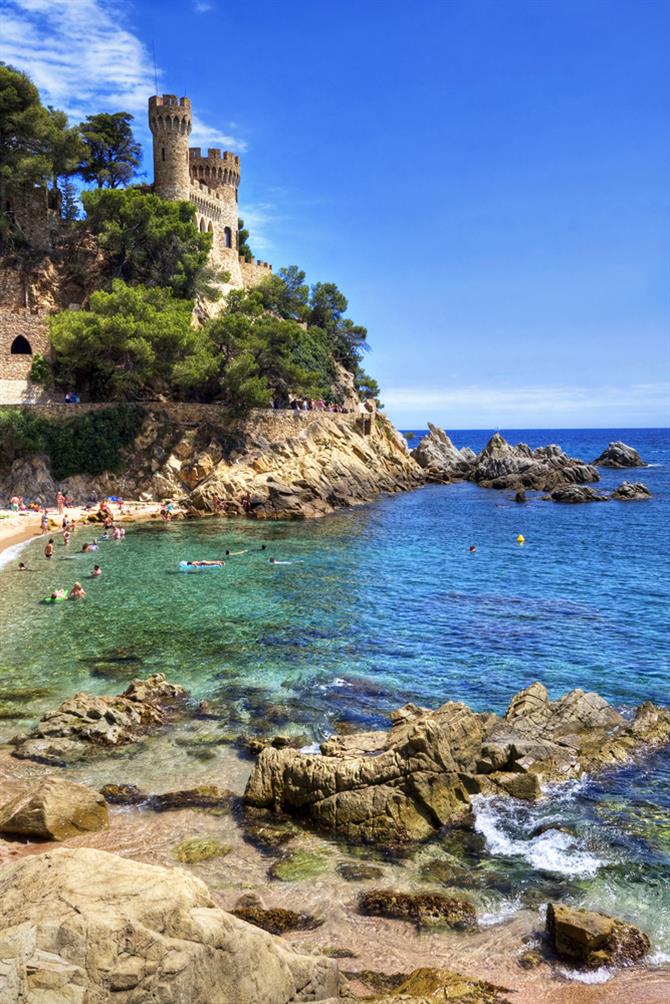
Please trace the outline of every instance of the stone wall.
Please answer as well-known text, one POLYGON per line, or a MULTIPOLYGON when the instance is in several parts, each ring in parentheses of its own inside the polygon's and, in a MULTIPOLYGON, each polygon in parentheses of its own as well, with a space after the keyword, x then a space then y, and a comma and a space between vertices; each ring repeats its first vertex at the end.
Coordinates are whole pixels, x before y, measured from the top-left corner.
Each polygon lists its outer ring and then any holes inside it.
POLYGON ((240 258, 239 262, 241 270, 244 287, 249 288, 255 286, 264 279, 272 274, 272 266, 266 262, 258 260, 240 258))
POLYGON ((29 374, 34 356, 38 351, 46 355, 49 351, 49 330, 46 312, 32 312, 24 308, 8 309, 0 307, 0 379, 7 381, 16 380, 25 381, 29 374), (30 347, 29 354, 12 352, 12 346, 16 347, 16 339, 25 339, 30 347))

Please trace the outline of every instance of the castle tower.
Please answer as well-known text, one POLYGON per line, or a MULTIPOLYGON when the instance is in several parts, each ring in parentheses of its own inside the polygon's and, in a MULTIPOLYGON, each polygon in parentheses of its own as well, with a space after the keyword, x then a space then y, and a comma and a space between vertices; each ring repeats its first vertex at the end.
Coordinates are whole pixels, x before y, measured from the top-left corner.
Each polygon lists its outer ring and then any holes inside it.
POLYGON ((154 189, 157 195, 167 199, 189 200, 190 194, 189 139, 192 127, 191 102, 187 97, 178 98, 174 95, 165 94, 153 96, 149 100, 149 123, 153 138, 154 172, 154 189))

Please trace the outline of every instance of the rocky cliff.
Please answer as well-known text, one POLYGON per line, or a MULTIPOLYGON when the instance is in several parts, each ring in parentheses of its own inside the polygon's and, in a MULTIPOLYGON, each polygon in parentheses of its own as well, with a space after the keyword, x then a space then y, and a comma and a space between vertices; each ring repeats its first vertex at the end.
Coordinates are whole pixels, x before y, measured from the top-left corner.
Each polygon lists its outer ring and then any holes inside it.
MULTIPOLYGON (((319 517, 337 508, 367 502, 381 492, 405 491, 424 483, 424 475, 390 421, 370 406, 345 413, 277 411, 256 411, 244 420, 230 418, 216 405, 158 404, 146 406, 144 419, 133 443, 123 451, 120 475, 109 472, 97 477, 80 474, 55 483, 46 456, 25 456, 15 462, 0 483, 0 494, 43 498, 52 502, 59 487, 77 499, 85 499, 93 491, 101 496, 117 494, 127 498, 178 499, 193 513, 247 514, 260 519, 319 517)), ((55 421, 67 421, 76 413, 66 406, 52 406, 39 410, 55 421)))

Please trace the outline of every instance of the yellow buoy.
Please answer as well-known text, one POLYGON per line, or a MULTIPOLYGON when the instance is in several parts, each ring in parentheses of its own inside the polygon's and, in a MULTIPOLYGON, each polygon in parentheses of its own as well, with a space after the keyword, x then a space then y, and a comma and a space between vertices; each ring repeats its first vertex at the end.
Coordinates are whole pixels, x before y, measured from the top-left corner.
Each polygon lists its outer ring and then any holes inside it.
POLYGON ((525 537, 521 534, 519 534, 516 539, 517 543, 521 544, 525 543, 525 537))

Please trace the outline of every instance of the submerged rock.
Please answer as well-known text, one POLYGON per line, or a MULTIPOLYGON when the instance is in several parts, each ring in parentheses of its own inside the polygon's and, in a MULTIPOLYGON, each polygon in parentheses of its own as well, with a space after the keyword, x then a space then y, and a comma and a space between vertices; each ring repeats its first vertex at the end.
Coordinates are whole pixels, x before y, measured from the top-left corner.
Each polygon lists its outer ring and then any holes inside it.
POLYGON ((382 878, 384 874, 383 869, 376 866, 357 862, 343 862, 338 865, 336 869, 339 875, 347 881, 356 882, 367 881, 382 878))
POLYGON ((575 908, 560 904, 550 903, 547 908, 546 927, 552 947, 560 957, 594 968, 637 962, 649 952, 651 946, 648 936, 636 927, 602 913, 575 908))
POLYGON ((134 785, 130 784, 106 784, 99 790, 102 795, 108 804, 129 805, 137 805, 147 801, 150 796, 134 785))
POLYGON ((331 1001, 339 996, 341 982, 335 960, 299 954, 286 943, 246 923, 217 907, 204 883, 183 870, 149 865, 96 850, 79 848, 60 850, 26 858, 0 871, 2 963, 0 970, 0 1000, 49 1003, 115 1000, 119 1004, 137 1004, 142 1001, 186 1002, 193 1004, 281 1004, 331 1001))
POLYGON ((635 449, 620 441, 616 441, 608 444, 607 448, 593 461, 594 465, 616 468, 641 467, 648 466, 635 449))
POLYGON ((360 894, 358 900, 359 911, 365 915, 407 920, 411 921, 421 928, 427 927, 444 926, 463 931, 477 931, 477 922, 475 910, 469 899, 434 892, 414 893, 406 893, 384 890, 370 890, 360 894))
POLYGON ((306 913, 297 913, 291 910, 281 908, 263 909, 256 906, 250 907, 238 907, 231 911, 234 916, 266 931, 271 934, 278 935, 291 931, 310 930, 316 929, 323 924, 323 920, 306 913))
POLYGON ((651 491, 642 482, 636 482, 632 483, 624 481, 612 491, 610 498, 617 501, 640 500, 645 500, 652 497, 651 491))
POLYGON ((231 846, 212 839, 190 839, 181 842, 175 849, 174 855, 177 860, 183 863, 195 863, 211 859, 212 858, 226 856, 231 850, 231 846))
POLYGON ((613 765, 624 763, 644 747, 665 744, 670 740, 670 711, 647 702, 638 708, 631 722, 625 719, 597 694, 575 690, 552 702, 545 688, 538 682, 513 697, 505 716, 474 713, 463 704, 448 703, 433 711, 410 704, 391 715, 393 723, 391 730, 334 737, 322 745, 322 755, 306 754, 290 749, 263 749, 248 780, 244 798, 248 806, 288 813, 347 840, 391 847, 434 836, 443 827, 471 823, 471 796, 504 794, 523 799, 538 798, 543 782, 566 780, 613 765))
POLYGON ((104 748, 115 748, 137 741, 146 734, 163 726, 168 721, 170 714, 186 697, 185 688, 168 683, 161 672, 143 680, 135 679, 121 695, 101 697, 80 693, 62 703, 56 711, 46 713, 30 733, 16 736, 10 740, 15 757, 61 766, 82 759, 104 748))
POLYGON ((211 784, 198 786, 191 789, 178 790, 150 796, 148 802, 150 808, 157 812, 161 812, 188 808, 230 810, 234 795, 232 791, 211 784))
POLYGON ((62 779, 48 778, 40 783, 34 790, 18 795, 0 808, 0 832, 33 838, 60 841, 82 833, 99 831, 109 827, 107 804, 101 794, 87 786, 62 779))
POLYGON ((268 870, 270 877, 281 881, 290 882, 303 881, 317 876, 331 869, 329 860, 324 854, 298 849, 287 853, 273 863, 268 870))
POLYGON ((443 969, 422 968, 414 971, 401 982, 382 996, 369 998, 371 1004, 435 1004, 443 1004, 448 1001, 458 1004, 510 1004, 510 998, 503 996, 511 991, 502 987, 443 969))

